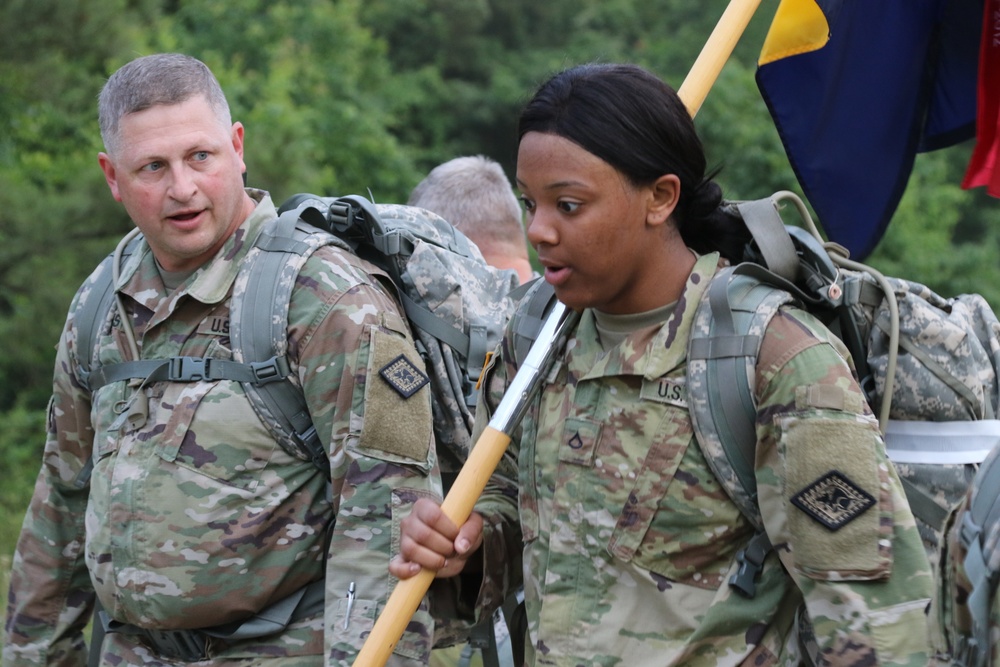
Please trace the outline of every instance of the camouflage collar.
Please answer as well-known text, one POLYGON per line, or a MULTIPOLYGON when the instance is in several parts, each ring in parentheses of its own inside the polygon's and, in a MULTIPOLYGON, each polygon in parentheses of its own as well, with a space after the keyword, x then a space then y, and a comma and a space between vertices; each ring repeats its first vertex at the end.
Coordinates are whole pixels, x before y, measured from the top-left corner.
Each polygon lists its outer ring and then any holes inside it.
POLYGON ((687 352, 687 343, 695 313, 702 296, 720 266, 720 257, 718 253, 710 253, 699 257, 687 280, 685 288, 674 312, 654 338, 648 348, 644 376, 648 381, 661 377, 678 366, 685 360, 687 352))
POLYGON ((685 360, 688 337, 697 307, 701 297, 720 265, 719 253, 712 253, 698 258, 673 312, 652 337, 640 341, 633 336, 625 340, 606 354, 601 353, 594 315, 591 309, 585 310, 573 335, 584 343, 573 348, 568 358, 571 370, 580 374, 581 379, 588 379, 611 375, 641 375, 648 380, 658 379, 677 367, 685 360))
MULTIPOLYGON (((179 289, 170 296, 175 300, 185 294, 206 304, 218 303, 226 298, 235 279, 240 265, 265 223, 277 217, 277 211, 268 193, 262 190, 247 188, 247 193, 258 203, 254 210, 234 232, 211 260, 195 271, 179 289)), ((148 276, 157 274, 153 257, 147 243, 143 240, 138 249, 123 265, 117 289, 132 296, 141 302, 147 300, 138 297, 148 291, 148 276)))

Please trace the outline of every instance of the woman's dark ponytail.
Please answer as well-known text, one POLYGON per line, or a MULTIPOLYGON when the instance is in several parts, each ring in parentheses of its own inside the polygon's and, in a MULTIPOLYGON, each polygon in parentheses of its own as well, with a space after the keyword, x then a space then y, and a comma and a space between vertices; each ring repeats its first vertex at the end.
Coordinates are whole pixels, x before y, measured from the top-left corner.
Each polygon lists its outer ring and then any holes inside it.
POLYGON ((725 205, 721 187, 712 179, 717 172, 713 172, 694 188, 690 188, 686 196, 682 193, 682 197, 674 214, 679 232, 686 245, 701 254, 717 251, 730 262, 735 263, 742 261, 746 247, 752 237, 742 218, 736 213, 735 208, 725 205))

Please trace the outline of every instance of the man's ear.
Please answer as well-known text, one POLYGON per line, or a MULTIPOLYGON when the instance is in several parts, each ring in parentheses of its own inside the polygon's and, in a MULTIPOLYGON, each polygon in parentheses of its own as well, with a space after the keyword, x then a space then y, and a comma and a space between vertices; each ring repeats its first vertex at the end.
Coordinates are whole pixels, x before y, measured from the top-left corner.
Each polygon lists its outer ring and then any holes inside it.
POLYGON ((231 136, 231 140, 234 150, 238 156, 242 159, 244 158, 244 139, 245 129, 242 123, 238 122, 234 122, 230 130, 231 136))
POLYGON ((101 151, 98 156, 100 166, 104 174, 107 183, 115 200, 119 202, 122 201, 117 184, 116 169, 109 155, 101 151))
POLYGON ((679 177, 674 174, 665 174, 657 179, 650 187, 650 198, 647 213, 647 223, 653 225, 664 224, 670 217, 678 203, 680 194, 680 184, 679 177))

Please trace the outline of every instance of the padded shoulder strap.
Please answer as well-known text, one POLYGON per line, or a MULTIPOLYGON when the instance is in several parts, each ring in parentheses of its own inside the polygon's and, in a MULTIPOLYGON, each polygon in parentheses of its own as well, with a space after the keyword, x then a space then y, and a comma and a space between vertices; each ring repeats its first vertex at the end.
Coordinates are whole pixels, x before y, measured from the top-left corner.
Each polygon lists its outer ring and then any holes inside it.
POLYGON ((799 260, 794 245, 781 217, 775 199, 771 198, 740 202, 735 205, 758 246, 767 267, 775 274, 792 283, 797 280, 799 273, 799 260))
POLYGON ((688 352, 687 383, 689 409, 698 440, 714 473, 734 502, 755 527, 762 528, 757 498, 754 464, 756 437, 755 368, 764 330, 780 306, 794 300, 789 293, 771 286, 747 274, 745 267, 753 265, 740 265, 720 271, 704 294, 696 312, 688 352))
POLYGON ((696 311, 689 343, 687 373, 688 405, 695 433, 709 466, 731 499, 755 528, 756 533, 736 557, 740 567, 728 582, 734 591, 748 598, 755 597, 757 579, 772 546, 763 525, 758 502, 754 462, 757 441, 755 388, 757 360, 765 328, 781 305, 794 300, 792 295, 756 278, 760 266, 744 264, 720 271, 703 295, 696 311))
POLYGON ((529 350, 541 331, 546 316, 556 301, 554 289, 545 279, 537 278, 518 287, 511 295, 518 304, 514 320, 514 351, 515 363, 519 367, 527 356, 529 350))
MULTIPOLYGON (((113 283, 113 268, 114 254, 109 254, 98 267, 88 292, 81 300, 77 307, 75 315, 76 340, 75 353, 76 374, 79 382, 91 392, 95 389, 91 384, 91 374, 94 370, 93 363, 95 359, 95 347, 100 336, 100 330, 107 320, 114 303, 115 287, 113 283)), ((135 236, 123 251, 121 261, 125 261, 135 250, 142 236, 135 236)))
POLYGON ((276 370, 266 381, 242 382, 245 392, 255 410, 286 451, 294 456, 310 460, 328 476, 329 470, 325 452, 316 432, 301 388, 288 379, 287 344, 288 308, 297 276, 308 257, 319 247, 329 244, 345 245, 334 237, 313 228, 301 220, 298 210, 288 210, 263 230, 240 268, 231 306, 231 332, 234 360, 241 363, 254 362, 276 370))

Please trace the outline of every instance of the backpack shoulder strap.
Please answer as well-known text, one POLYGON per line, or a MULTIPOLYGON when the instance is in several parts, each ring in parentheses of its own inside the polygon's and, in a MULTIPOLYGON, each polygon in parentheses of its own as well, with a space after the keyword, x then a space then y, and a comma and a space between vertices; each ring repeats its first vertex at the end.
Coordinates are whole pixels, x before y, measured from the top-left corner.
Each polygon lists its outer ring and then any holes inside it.
MULTIPOLYGON (((105 259, 97 269, 89 292, 81 298, 76 310, 77 346, 75 363, 78 380, 92 392, 110 382, 132 378, 189 382, 207 379, 228 379, 240 382, 253 408, 283 449, 293 456, 311 461, 328 477, 329 471, 323 446, 313 425, 302 390, 289 379, 290 367, 287 357, 288 308, 297 275, 308 258, 321 246, 333 244, 348 248, 344 242, 309 225, 299 214, 299 209, 285 212, 261 231, 240 268, 234 288, 231 306, 233 361, 186 357, 128 361, 94 368, 94 348, 114 302, 113 255, 105 259)), ((77 482, 84 485, 89 477, 90 465, 77 482)), ((124 254, 133 252, 138 240, 132 240, 124 254)))
POLYGON ((262 230, 240 268, 231 305, 231 337, 234 361, 249 365, 254 371, 254 378, 241 382, 252 406, 284 449, 293 455, 310 460, 323 472, 330 475, 325 452, 314 426, 301 388, 288 379, 290 368, 287 357, 288 310, 297 275, 309 257, 321 246, 332 244, 347 248, 346 244, 306 223, 299 209, 286 211, 262 230))
MULTIPOLYGON (((756 409, 754 393, 757 360, 764 332, 774 314, 786 303, 829 305, 839 293, 823 289, 837 280, 838 272, 824 249, 814 237, 801 228, 784 225, 778 204, 791 193, 777 193, 765 199, 732 203, 752 234, 755 248, 747 253, 749 260, 719 272, 703 295, 697 309, 689 343, 687 377, 689 409, 698 439, 716 476, 740 510, 759 531, 762 527, 757 501, 754 468, 756 441, 756 409), (798 285, 807 284, 809 292, 798 285)), ((801 201, 794 196, 792 201, 801 206, 801 201)))
POLYGON ((543 279, 537 278, 518 287, 511 295, 517 304, 516 312, 513 318, 514 361, 518 367, 523 363, 532 345, 540 333, 546 317, 557 299, 552 285, 543 279))
MULTIPOLYGON (((761 279, 769 275, 766 269, 747 263, 721 270, 698 304, 689 344, 687 378, 689 407, 696 434, 715 475, 741 511, 756 528, 762 527, 756 500, 756 486, 753 464, 756 445, 754 384, 756 363, 764 330, 779 307, 795 300, 789 293, 761 279)), ((520 364, 537 335, 546 314, 555 300, 554 289, 545 280, 537 280, 519 289, 523 291, 513 323, 515 361, 520 364)))
MULTIPOLYGON (((100 331, 107 321, 115 301, 115 292, 113 263, 116 255, 112 252, 99 265, 94 274, 87 294, 81 297, 74 314, 76 334, 76 342, 74 352, 74 371, 79 382, 87 389, 93 391, 91 384, 91 374, 94 370, 96 346, 100 337, 100 331)), ((121 255, 120 261, 124 262, 135 250, 141 239, 141 235, 136 235, 128 242, 121 255)))
POLYGON ((790 294, 758 279, 748 268, 754 266, 745 264, 721 270, 704 294, 697 308, 688 350, 687 383, 689 409, 696 435, 710 466, 727 493, 751 523, 760 530, 762 525, 757 499, 754 463, 756 444, 756 402, 755 398, 756 364, 764 332, 771 319, 781 306, 794 300, 790 294))
POLYGON ((764 561, 772 547, 763 525, 758 502, 754 463, 756 448, 756 407, 755 392, 757 360, 765 328, 782 304, 794 301, 790 293, 757 279, 757 265, 745 264, 720 271, 703 295, 696 312, 689 344, 686 378, 689 410, 697 440, 713 473, 729 496, 756 530, 750 542, 736 554, 740 567, 728 582, 733 590, 751 599, 756 593, 756 582, 764 561))

